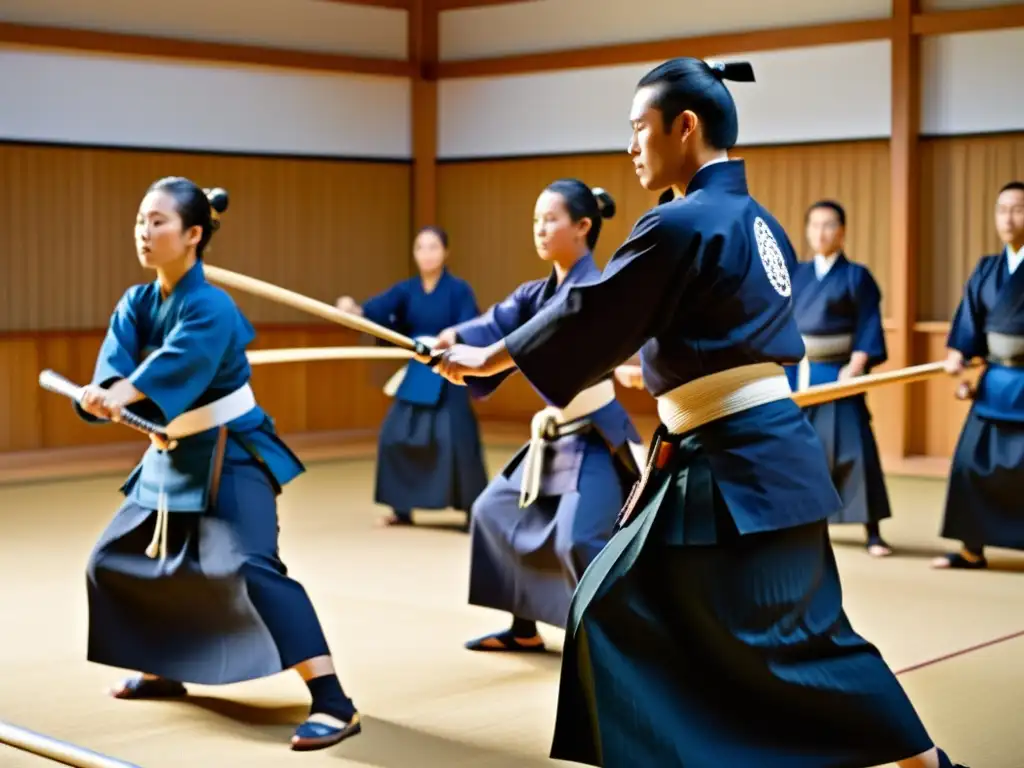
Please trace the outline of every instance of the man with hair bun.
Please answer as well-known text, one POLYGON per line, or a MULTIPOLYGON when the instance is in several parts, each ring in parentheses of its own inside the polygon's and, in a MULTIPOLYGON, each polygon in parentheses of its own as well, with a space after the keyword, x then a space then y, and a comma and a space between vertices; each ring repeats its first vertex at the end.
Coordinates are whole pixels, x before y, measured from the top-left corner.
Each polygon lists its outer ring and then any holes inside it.
POLYGON ((620 529, 587 569, 573 597, 565 642, 553 758, 598 766, 666 766, 750 768, 847 768, 897 763, 903 768, 951 768, 949 757, 936 749, 909 700, 876 648, 854 631, 846 616, 826 519, 841 507, 819 439, 793 397, 783 366, 800 362, 805 350, 792 313, 790 272, 796 260, 791 244, 774 216, 750 196, 743 161, 727 157, 739 137, 736 107, 723 80, 754 81, 750 64, 709 64, 694 58, 677 58, 652 69, 638 84, 632 104, 629 152, 642 187, 654 191, 674 187, 677 197, 646 212, 598 278, 570 287, 564 301, 544 310, 506 337, 485 347, 453 346, 445 351, 437 369, 455 383, 516 368, 549 400, 560 407, 640 350, 644 386, 657 398, 660 420, 643 476, 623 510, 620 529))

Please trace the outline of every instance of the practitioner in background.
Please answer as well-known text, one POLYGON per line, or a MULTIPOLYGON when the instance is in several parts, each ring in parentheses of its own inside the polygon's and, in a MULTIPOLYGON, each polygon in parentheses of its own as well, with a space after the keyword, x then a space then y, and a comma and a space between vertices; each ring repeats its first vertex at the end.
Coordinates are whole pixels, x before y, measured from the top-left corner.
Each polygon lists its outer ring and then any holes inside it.
POLYGON ((841 506, 819 438, 793 399, 783 365, 799 363, 805 349, 792 314, 789 267, 797 259, 778 221, 749 195, 744 162, 727 157, 740 130, 734 101, 723 79, 754 80, 750 64, 719 64, 681 57, 656 67, 641 79, 634 94, 629 152, 642 186, 652 191, 674 186, 682 195, 645 213, 599 277, 570 287, 564 299, 488 347, 456 345, 444 351, 437 370, 456 384, 517 369, 550 401, 562 407, 640 349, 644 384, 657 398, 661 421, 641 480, 622 512, 623 525, 586 570, 574 595, 565 638, 553 758, 599 766, 756 766, 760 768, 833 768, 897 763, 903 768, 949 768, 951 762, 933 744, 911 703, 876 648, 854 631, 843 609, 841 585, 826 522, 841 506))
MULTIPOLYGON (((466 643, 474 651, 545 651, 536 623, 565 627, 569 602, 582 573, 610 538, 616 517, 639 471, 629 446, 641 439, 617 398, 610 371, 560 408, 545 408, 533 418, 530 438, 472 506, 470 604, 511 613, 511 624, 505 629, 466 643)), ((600 277, 592 253, 598 241, 603 219, 614 215, 614 202, 605 191, 594 191, 578 179, 561 179, 549 185, 537 199, 534 212, 534 242, 538 256, 552 266, 548 278, 526 282, 480 317, 442 333, 438 350, 457 342, 482 346, 502 340, 544 309, 562 303, 572 286, 600 277)), ((468 389, 476 398, 490 395, 511 372, 470 381, 468 389)), ((596 336, 587 343, 601 343, 596 336)))
MULTIPOLYGON (((887 359, 880 304, 882 295, 868 268, 849 259, 844 251, 846 215, 841 204, 825 199, 812 205, 806 215, 806 238, 814 253, 813 261, 797 263, 792 274, 793 313, 805 347, 805 356, 798 366, 786 366, 793 391, 867 374, 887 359)), ((842 500, 843 508, 829 518, 829 523, 865 525, 867 553, 875 557, 889 556, 892 550, 882 537, 878 523, 892 514, 866 396, 862 394, 806 408, 805 412, 823 444, 833 480, 842 500)))
POLYGON ((309 597, 279 558, 276 495, 305 468, 275 433, 270 417, 255 403, 245 351, 255 332, 227 293, 205 281, 202 258, 227 204, 227 194, 218 189, 210 198, 190 180, 174 177, 156 181, 142 200, 135 224, 135 242, 142 267, 156 271, 155 281, 130 288, 117 305, 78 413, 89 422, 117 420, 124 408, 164 426, 178 444, 171 450, 156 439, 122 487, 126 500, 100 538, 88 564, 89 661, 140 672, 111 691, 119 699, 144 699, 184 696, 186 682, 208 685, 236 683, 295 669, 305 681, 313 700, 310 715, 291 737, 293 750, 320 749, 360 732, 359 714, 339 683, 325 636, 309 597))
MULTIPOLYGON (((998 195, 995 210, 996 230, 1005 247, 996 254, 983 256, 968 279, 948 336, 947 370, 959 376, 966 360, 983 357, 986 367, 980 379, 953 457, 941 536, 962 542, 960 551, 936 559, 932 565, 937 568, 979 569, 988 567, 983 548, 992 546, 1024 550, 1024 337, 1024 210, 1024 183, 1017 181, 1006 184, 998 195)), ((965 382, 960 391, 968 394, 965 382)))
MULTIPOLYGON (((383 525, 411 525, 413 509, 430 510, 456 509, 467 514, 466 527, 473 503, 488 482, 478 423, 466 389, 452 386, 425 365, 412 359, 386 387, 395 399, 382 424, 378 447, 375 501, 392 509, 392 513, 381 520, 383 525)), ((445 266, 449 238, 441 228, 424 227, 415 238, 413 252, 420 275, 401 282, 359 306, 351 297, 342 297, 336 304, 340 310, 356 314, 410 336, 433 343, 441 330, 473 318, 480 314, 473 290, 467 282, 451 274, 445 266)))

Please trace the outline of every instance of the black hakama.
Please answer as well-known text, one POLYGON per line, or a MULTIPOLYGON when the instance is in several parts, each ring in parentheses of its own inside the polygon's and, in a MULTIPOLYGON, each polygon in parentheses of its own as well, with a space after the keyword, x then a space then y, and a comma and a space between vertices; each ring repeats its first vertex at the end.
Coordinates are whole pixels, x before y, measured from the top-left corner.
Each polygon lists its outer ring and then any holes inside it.
POLYGON ((694 436, 682 440, 662 469, 653 472, 633 516, 586 572, 573 599, 563 655, 556 728, 550 757, 598 766, 671 766, 758 768, 853 768, 887 763, 927 751, 933 744, 904 692, 874 646, 855 633, 842 608, 841 587, 825 521, 740 536, 716 484, 709 457, 694 436))

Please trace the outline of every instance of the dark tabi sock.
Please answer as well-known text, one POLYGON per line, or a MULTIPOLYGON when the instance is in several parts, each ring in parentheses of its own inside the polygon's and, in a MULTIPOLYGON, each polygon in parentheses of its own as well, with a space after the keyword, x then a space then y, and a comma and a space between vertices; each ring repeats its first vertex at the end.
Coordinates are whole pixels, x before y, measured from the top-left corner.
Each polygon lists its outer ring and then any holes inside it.
POLYGON ((523 619, 519 617, 513 617, 513 621, 510 630, 514 637, 519 638, 532 638, 538 635, 536 621, 523 619))
POLYGON ((329 715, 345 722, 350 722, 356 712, 354 704, 345 694, 336 674, 328 674, 306 681, 312 700, 310 714, 324 714, 329 715))

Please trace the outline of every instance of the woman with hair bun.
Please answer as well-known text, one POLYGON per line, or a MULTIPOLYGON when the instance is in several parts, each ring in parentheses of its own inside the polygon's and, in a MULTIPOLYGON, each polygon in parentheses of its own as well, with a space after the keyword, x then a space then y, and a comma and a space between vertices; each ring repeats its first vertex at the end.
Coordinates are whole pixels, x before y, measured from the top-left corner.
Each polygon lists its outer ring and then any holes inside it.
MULTIPOLYGON (((627 413, 616 400, 611 372, 563 408, 548 407, 533 417, 530 440, 479 496, 472 510, 469 603, 510 613, 513 621, 508 629, 468 642, 467 649, 478 651, 545 651, 544 643, 537 629, 537 621, 564 628, 571 596, 584 570, 610 538, 617 514, 639 472, 630 447, 641 440, 627 413)), ((551 184, 539 195, 534 212, 534 242, 539 257, 553 266, 549 277, 525 283, 478 318, 442 332, 436 349, 444 349, 458 343, 485 346, 503 339, 543 310, 564 301, 570 287, 601 276, 591 254, 598 241, 602 220, 615 214, 614 202, 605 190, 592 189, 577 179, 561 179, 551 184)), ((467 387, 477 399, 491 394, 512 371, 497 376, 466 381, 467 387)))
POLYGON ((129 288, 114 311, 96 363, 94 375, 76 409, 84 420, 95 423, 117 421, 124 409, 164 426, 171 444, 155 439, 121 489, 126 499, 102 535, 89 560, 87 585, 89 608, 88 660, 140 672, 110 691, 118 699, 146 699, 184 696, 186 682, 207 685, 237 683, 295 668, 307 684, 313 701, 309 718, 293 733, 292 749, 322 749, 360 731, 359 715, 340 685, 320 622, 303 586, 289 577, 279 557, 276 495, 305 468, 276 434, 269 416, 255 403, 245 349, 256 335, 227 292, 206 282, 201 261, 229 200, 221 189, 206 192, 186 178, 168 177, 153 183, 141 203, 134 226, 137 255, 143 267, 156 271, 156 280, 129 288))

